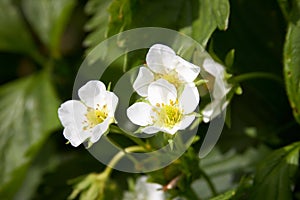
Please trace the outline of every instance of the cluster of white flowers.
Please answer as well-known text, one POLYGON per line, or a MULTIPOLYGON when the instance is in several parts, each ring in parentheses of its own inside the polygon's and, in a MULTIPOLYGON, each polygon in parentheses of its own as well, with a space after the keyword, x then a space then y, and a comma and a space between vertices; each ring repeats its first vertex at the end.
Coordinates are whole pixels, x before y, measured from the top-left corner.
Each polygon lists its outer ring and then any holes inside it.
MULTIPOLYGON (((133 123, 142 127, 141 131, 148 134, 158 133, 159 131, 174 135, 178 130, 184 130, 193 122, 197 114, 194 112, 198 105, 200 100, 200 96, 197 88, 194 82, 200 72, 200 68, 178 56, 170 47, 160 44, 155 44, 149 50, 146 57, 146 65, 140 67, 138 75, 132 86, 140 96, 144 98, 144 101, 135 103, 127 109, 127 116, 133 123)), ((70 100, 62 104, 58 110, 59 119, 64 127, 63 135, 75 147, 86 141, 93 143, 97 142, 104 133, 108 132, 110 124, 115 122, 114 115, 118 102, 118 98, 113 92, 107 91, 105 86, 101 81, 94 80, 87 83, 79 89, 78 94, 80 100, 70 100)), ((225 69, 219 64, 215 62, 210 58, 206 58, 203 63, 202 69, 215 77, 212 96, 213 100, 201 112, 204 122, 209 122, 219 114, 226 107, 227 102, 224 103, 224 97, 232 87, 225 82, 225 69)))
POLYGON ((194 112, 199 103, 199 93, 193 81, 194 81, 200 72, 200 68, 188 62, 180 57, 169 47, 161 44, 154 44, 149 50, 146 57, 146 66, 139 69, 138 76, 132 86, 139 95, 146 98, 146 102, 138 102, 129 107, 127 111, 127 116, 133 123, 143 127, 141 130, 145 133, 151 134, 159 132, 159 131, 171 134, 175 134, 178 130, 182 130, 188 127, 193 121, 196 115, 194 112))

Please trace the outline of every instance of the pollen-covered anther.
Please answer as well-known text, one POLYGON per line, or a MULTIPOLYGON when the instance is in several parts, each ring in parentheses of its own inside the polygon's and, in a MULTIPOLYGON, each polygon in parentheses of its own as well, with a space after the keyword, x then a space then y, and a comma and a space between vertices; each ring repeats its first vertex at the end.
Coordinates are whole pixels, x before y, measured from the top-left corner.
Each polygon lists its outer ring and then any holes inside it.
POLYGON ((177 98, 175 101, 171 100, 170 99, 169 104, 165 105, 166 104, 162 104, 161 109, 157 113, 159 117, 159 122, 164 126, 170 128, 174 127, 175 125, 181 121, 183 115, 183 111, 179 106, 177 98))
POLYGON ((87 108, 87 113, 85 114, 86 120, 83 122, 87 125, 83 127, 83 130, 86 130, 91 129, 97 125, 101 123, 107 118, 108 114, 107 106, 106 104, 102 106, 102 108, 101 109, 99 104, 98 103, 96 109, 91 108, 87 108))
POLYGON ((155 78, 156 80, 161 79, 167 80, 170 83, 177 87, 179 87, 182 82, 179 78, 178 73, 174 70, 169 71, 168 73, 164 74, 156 74, 155 78))

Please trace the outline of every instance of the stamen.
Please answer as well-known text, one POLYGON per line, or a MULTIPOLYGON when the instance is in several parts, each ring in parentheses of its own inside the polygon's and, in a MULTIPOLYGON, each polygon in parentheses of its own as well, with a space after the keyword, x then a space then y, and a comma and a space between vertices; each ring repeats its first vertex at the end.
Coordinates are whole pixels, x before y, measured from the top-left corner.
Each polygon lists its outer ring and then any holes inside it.
POLYGON ((183 111, 179 106, 177 98, 176 101, 171 100, 170 99, 169 104, 166 105, 162 103, 161 109, 158 109, 154 110, 158 115, 158 121, 161 125, 169 128, 173 128, 175 125, 181 121, 183 114, 182 115, 183 111))
POLYGON ((181 83, 182 85, 182 81, 179 79, 178 74, 175 70, 172 70, 165 74, 156 74, 155 80, 156 78, 156 80, 160 79, 164 79, 171 83, 172 84, 176 87, 178 88, 180 85, 181 83))
POLYGON ((87 109, 87 113, 85 114, 86 120, 82 123, 86 123, 87 125, 83 127, 83 130, 86 130, 91 129, 97 125, 101 123, 107 118, 108 114, 107 105, 103 105, 102 109, 101 110, 98 103, 97 105, 98 107, 96 109, 90 108, 87 109))

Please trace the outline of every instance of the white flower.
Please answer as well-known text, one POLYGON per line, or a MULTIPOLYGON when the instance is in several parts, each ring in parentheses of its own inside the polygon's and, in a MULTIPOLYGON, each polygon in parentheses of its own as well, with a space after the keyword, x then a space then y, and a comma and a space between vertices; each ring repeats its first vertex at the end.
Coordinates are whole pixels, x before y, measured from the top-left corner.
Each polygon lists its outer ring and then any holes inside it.
POLYGON ((210 121, 219 115, 227 106, 229 102, 227 101, 226 100, 226 96, 231 89, 233 85, 228 84, 225 78, 226 73, 224 67, 216 62, 212 59, 210 58, 206 58, 203 63, 203 67, 205 71, 206 71, 213 76, 214 76, 214 82, 212 96, 212 102, 205 106, 203 110, 202 109, 203 121, 206 123, 210 121))
POLYGON ((179 98, 177 92, 177 91, 174 85, 163 79, 159 79, 149 85, 148 90, 148 97, 149 103, 143 102, 139 102, 135 103, 127 109, 127 116, 133 123, 145 127, 141 130, 145 133, 153 134, 160 131, 165 132, 171 134, 175 134, 178 130, 182 130, 186 128, 191 124, 195 117, 194 111, 198 105, 199 101, 199 94, 197 88, 193 85, 186 84, 179 98))
POLYGON ((147 176, 142 176, 138 178, 135 185, 134 191, 129 192, 125 192, 123 199, 124 200, 163 200, 165 199, 164 192, 160 189, 162 189, 162 186, 158 184, 154 183, 148 183, 147 180, 147 176))
POLYGON ((106 91, 106 87, 102 82, 93 80, 87 83, 79 89, 78 94, 81 100, 70 100, 62 104, 58 110, 58 115, 61 122, 64 127, 64 131, 63 134, 65 138, 69 140, 72 145, 76 147, 88 139, 89 141, 93 143, 97 142, 104 133, 108 130, 109 126, 114 120, 114 114, 118 101, 118 97, 112 92, 106 91))
POLYGON ((192 64, 178 56, 176 54, 170 47, 160 44, 154 44, 149 50, 146 57, 146 63, 148 67, 140 67, 138 75, 134 83, 133 82, 133 87, 137 93, 141 96, 146 97, 147 95, 149 85, 156 80, 161 79, 165 79, 178 88, 178 87, 187 83, 192 83, 196 79, 201 69, 197 66, 192 64))

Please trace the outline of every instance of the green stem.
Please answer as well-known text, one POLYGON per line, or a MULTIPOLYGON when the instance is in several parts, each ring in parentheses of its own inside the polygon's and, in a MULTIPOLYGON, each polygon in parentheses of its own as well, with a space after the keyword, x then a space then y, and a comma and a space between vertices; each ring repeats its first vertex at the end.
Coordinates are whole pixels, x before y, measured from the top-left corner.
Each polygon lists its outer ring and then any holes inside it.
POLYGON ((123 67, 123 72, 125 73, 127 69, 127 67, 128 63, 127 65, 128 59, 128 53, 126 52, 124 56, 123 67))
POLYGON ((272 80, 278 82, 278 83, 283 85, 283 80, 278 76, 270 73, 262 72, 250 72, 252 73, 247 73, 236 76, 233 77, 229 79, 229 82, 234 82, 238 83, 254 79, 267 79, 272 80))
POLYGON ((118 162, 119 162, 122 157, 126 155, 126 153, 134 152, 139 151, 145 152, 145 148, 140 146, 130 146, 132 147, 128 147, 123 150, 125 151, 121 151, 116 154, 108 164, 105 170, 101 173, 99 175, 103 176, 104 173, 107 178, 111 173, 113 168, 118 162))
POLYGON ((144 141, 141 139, 137 137, 135 137, 131 135, 126 133, 117 126, 111 126, 111 131, 114 133, 121 134, 125 136, 137 144, 147 149, 149 149, 149 145, 146 145, 144 141))
POLYGON ((215 196, 217 195, 217 192, 213 183, 207 174, 201 169, 200 170, 200 171, 203 177, 207 183, 214 197, 215 196))

